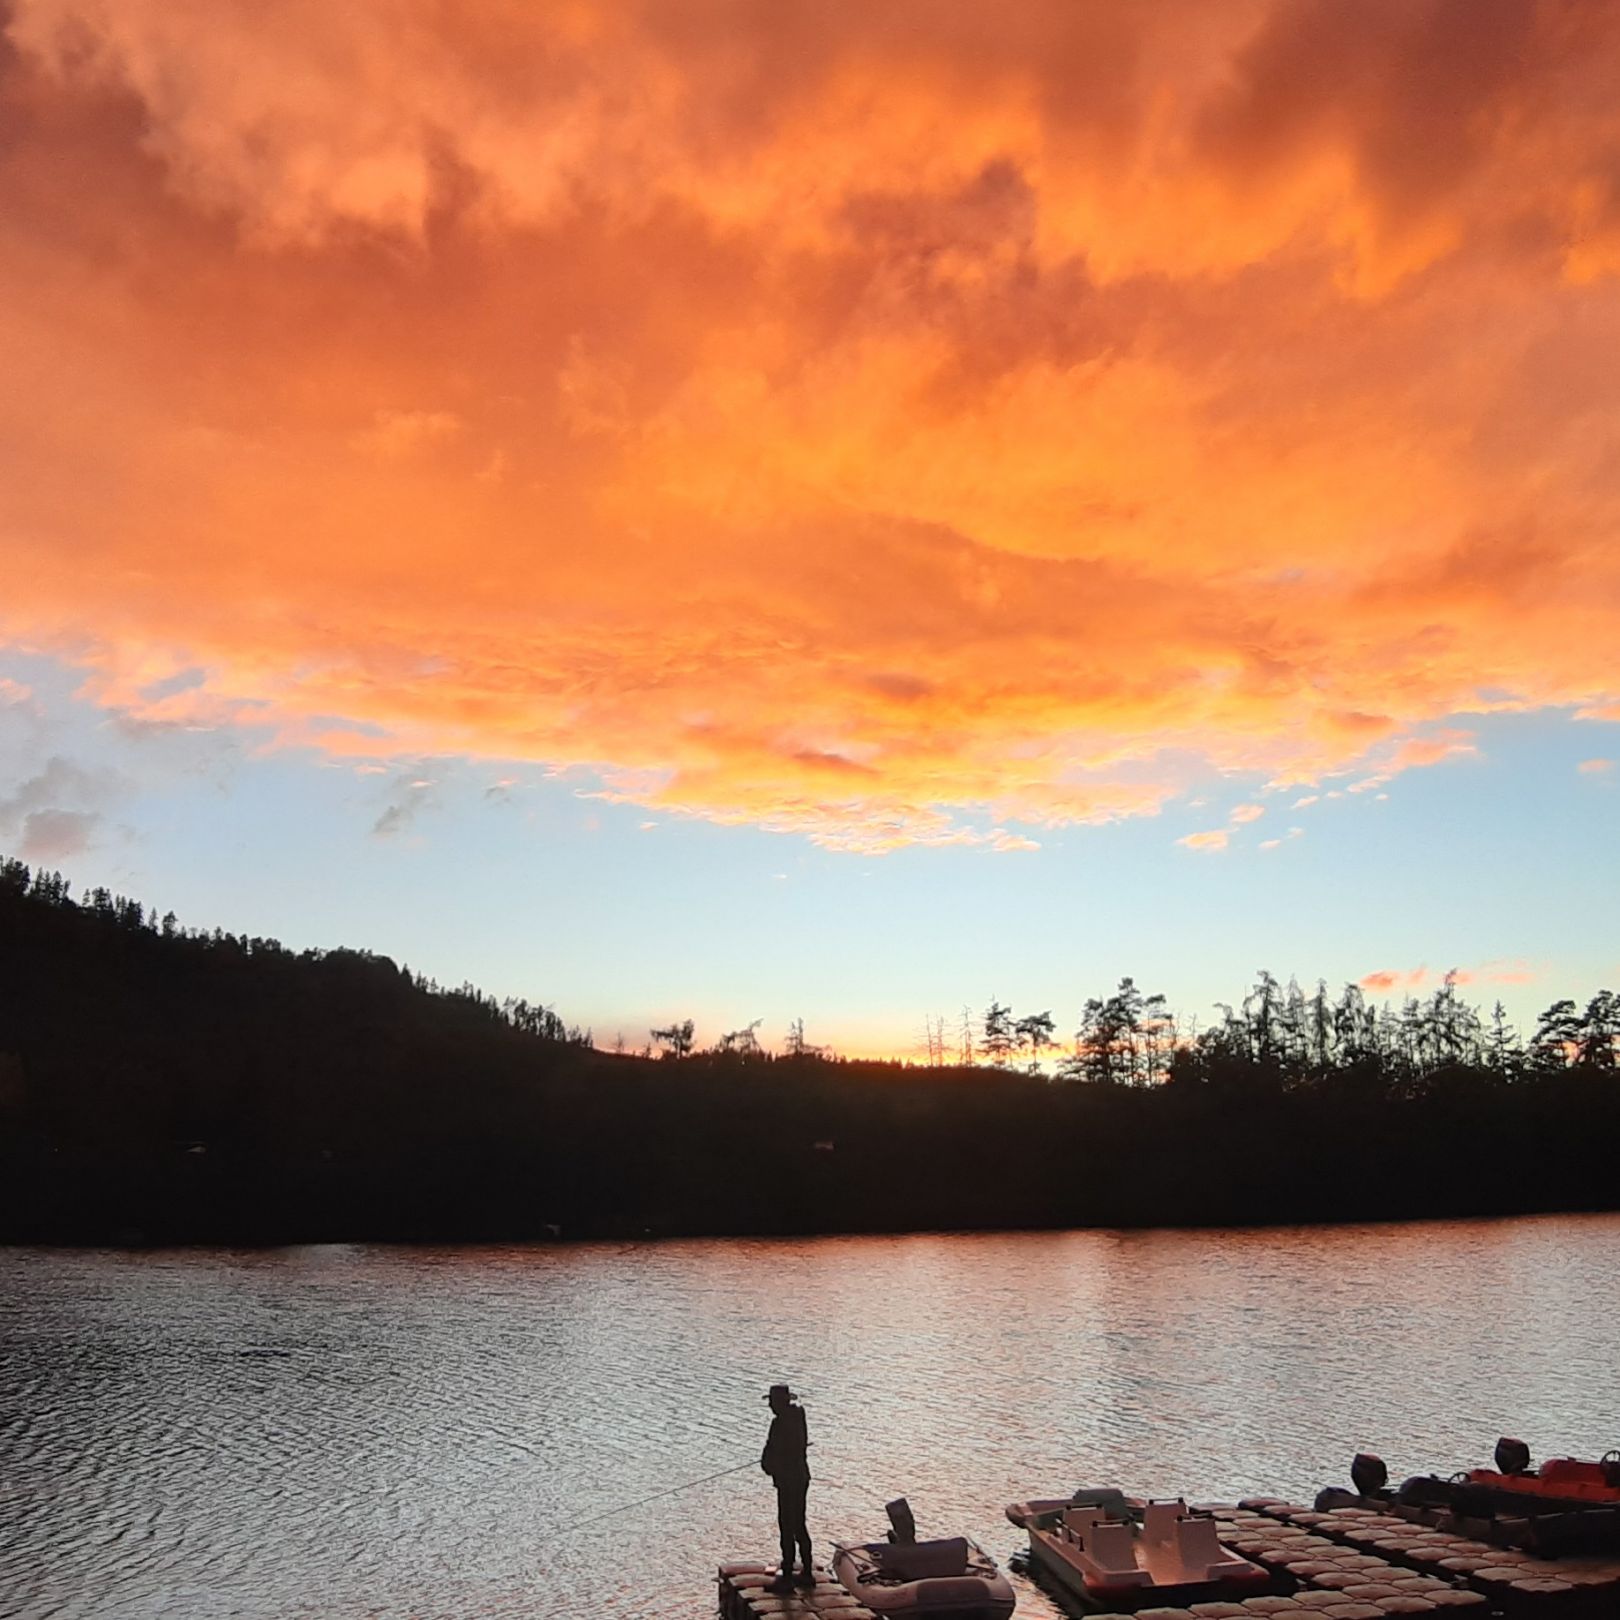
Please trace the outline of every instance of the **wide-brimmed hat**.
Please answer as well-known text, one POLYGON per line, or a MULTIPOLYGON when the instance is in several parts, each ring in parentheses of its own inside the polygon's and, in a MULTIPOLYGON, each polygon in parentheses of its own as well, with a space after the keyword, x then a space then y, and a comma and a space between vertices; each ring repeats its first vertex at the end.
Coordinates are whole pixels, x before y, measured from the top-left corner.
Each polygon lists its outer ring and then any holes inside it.
POLYGON ((796 1398, 788 1384, 780 1383, 771 1386, 767 1393, 763 1398, 770 1402, 779 1396, 784 1399, 790 1401, 796 1398))

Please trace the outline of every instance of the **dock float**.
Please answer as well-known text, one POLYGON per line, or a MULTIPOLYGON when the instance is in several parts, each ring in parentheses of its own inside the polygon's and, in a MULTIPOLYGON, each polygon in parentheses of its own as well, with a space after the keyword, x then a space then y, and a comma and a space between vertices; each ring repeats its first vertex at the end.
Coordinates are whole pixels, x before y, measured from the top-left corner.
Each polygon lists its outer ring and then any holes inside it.
MULTIPOLYGON (((1212 1511, 1222 1523, 1221 1540, 1297 1586, 1291 1597, 1295 1620, 1305 1611, 1320 1611, 1326 1620, 1374 1620, 1374 1615, 1501 1616, 1511 1620, 1615 1620, 1620 1614, 1620 1558, 1598 1555, 1549 1558, 1479 1540, 1453 1530, 1369 1508, 1343 1506, 1322 1512, 1275 1498, 1257 1497, 1212 1511)), ((1277 1599, 1250 1600, 1268 1612, 1277 1599)), ((1289 1620, 1279 1609, 1276 1620, 1289 1620)))
POLYGON ((857 1601, 820 1563, 813 1566, 817 1584, 812 1588, 799 1588, 790 1593, 778 1594, 765 1590, 775 1575, 775 1566, 753 1562, 722 1563, 718 1571, 719 1611, 724 1620, 807 1620, 813 1616, 826 1616, 833 1620, 877 1620, 871 1610, 857 1601))
MULTIPOLYGON (((1250 1497, 1237 1504, 1197 1504, 1219 1522, 1221 1542, 1272 1573, 1271 1592, 1238 1600, 1199 1602, 1186 1607, 1141 1607, 1132 1612, 1094 1611, 1085 1620, 1408 1620, 1620 1620, 1620 1557, 1605 1555, 1547 1557, 1473 1538, 1460 1531, 1368 1507, 1337 1507, 1322 1511, 1271 1497, 1250 1497)), ((816 1587, 779 1595, 766 1590, 776 1566, 758 1562, 731 1562, 718 1567, 719 1612, 723 1620, 877 1620, 870 1610, 845 1591, 824 1566, 816 1565, 816 1587)))

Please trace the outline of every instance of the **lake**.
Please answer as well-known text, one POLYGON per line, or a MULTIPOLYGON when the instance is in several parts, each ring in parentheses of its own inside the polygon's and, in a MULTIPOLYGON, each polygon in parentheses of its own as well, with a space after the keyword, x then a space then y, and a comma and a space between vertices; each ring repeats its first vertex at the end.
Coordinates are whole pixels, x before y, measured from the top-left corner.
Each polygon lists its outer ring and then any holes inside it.
MULTIPOLYGON (((755 1464, 766 1426, 765 1386, 782 1378, 804 1391, 812 1442, 811 1528, 819 1547, 880 1532, 886 1498, 908 1494, 923 1534, 973 1533, 1003 1560, 1020 1542, 1000 1511, 1006 1501, 1104 1483, 1147 1494, 1226 1499, 1261 1490, 1300 1497, 1343 1480, 1356 1449, 1382 1453, 1394 1477, 1485 1462, 1499 1433, 1522 1435, 1536 1455, 1596 1455, 1620 1442, 1620 1216, 1267 1231, 1018 1234, 436 1250, 326 1247, 259 1252, 0 1252, 0 1615, 37 1617, 410 1617, 695 1620, 712 1614, 712 1569, 725 1556, 774 1557, 774 1498, 755 1464), (743 1470, 636 1506, 642 1498, 739 1464, 743 1470)), ((1052 1615, 1047 1599, 1020 1581, 1020 1616, 1052 1615)))

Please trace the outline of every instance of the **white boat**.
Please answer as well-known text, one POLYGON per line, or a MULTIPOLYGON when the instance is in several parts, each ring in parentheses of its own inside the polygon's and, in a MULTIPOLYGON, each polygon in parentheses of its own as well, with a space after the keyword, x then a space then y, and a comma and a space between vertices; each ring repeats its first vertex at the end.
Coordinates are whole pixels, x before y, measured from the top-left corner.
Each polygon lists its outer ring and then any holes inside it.
POLYGON ((1216 1521, 1179 1500, 1133 1504, 1117 1491, 1080 1492, 1070 1499, 1040 1499, 1008 1506, 1007 1517, 1028 1531, 1032 1565, 1090 1606, 1111 1609, 1170 1606, 1257 1594, 1270 1586, 1270 1573, 1220 1543, 1216 1521))
POLYGON ((1012 1587, 989 1554, 966 1536, 926 1541, 892 1541, 836 1546, 832 1563, 834 1574, 846 1590, 875 1615, 909 1617, 925 1620, 1007 1620, 1016 1605, 1012 1587))

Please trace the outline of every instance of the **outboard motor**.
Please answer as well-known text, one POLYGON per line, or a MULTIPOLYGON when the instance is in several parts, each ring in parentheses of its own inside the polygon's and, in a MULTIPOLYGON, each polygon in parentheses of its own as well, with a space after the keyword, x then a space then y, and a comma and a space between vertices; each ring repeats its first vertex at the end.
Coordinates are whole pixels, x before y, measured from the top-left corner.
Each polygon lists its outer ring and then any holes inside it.
POLYGON ((887 1536, 891 1542, 903 1544, 914 1544, 916 1540, 916 1528, 913 1513, 906 1498, 902 1497, 888 1502, 884 1507, 892 1527, 887 1536))
POLYGON ((1515 1475, 1527 1473, 1530 1467, 1530 1454, 1528 1446, 1521 1440, 1508 1437, 1500 1437, 1495 1445, 1494 1460, 1497 1471, 1505 1475, 1515 1475))
POLYGON ((1365 1452, 1356 1454, 1350 1469, 1351 1479, 1359 1496, 1370 1497, 1379 1495, 1387 1485, 1388 1477, 1386 1465, 1377 1455, 1365 1452))

